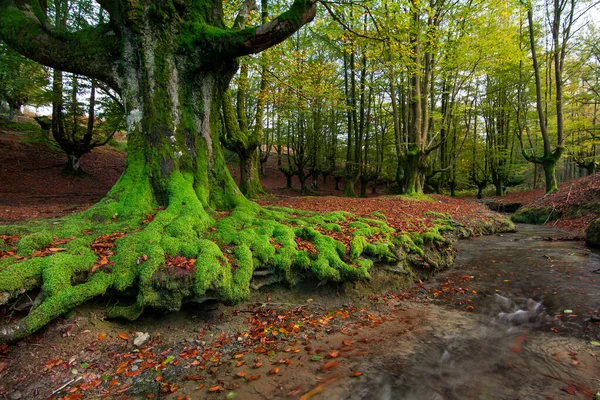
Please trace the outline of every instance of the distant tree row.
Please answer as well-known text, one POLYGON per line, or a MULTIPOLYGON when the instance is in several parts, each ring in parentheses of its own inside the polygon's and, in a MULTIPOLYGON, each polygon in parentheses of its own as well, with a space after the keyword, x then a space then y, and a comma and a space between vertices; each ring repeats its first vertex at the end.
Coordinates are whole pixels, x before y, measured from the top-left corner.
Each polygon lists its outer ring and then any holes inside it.
MULTIPOLYGON (((560 167, 560 180, 595 173, 598 165, 600 74, 600 33, 591 16, 598 14, 598 2, 575 0, 534 2, 418 0, 366 1, 359 4, 327 2, 318 11, 316 23, 304 28, 287 41, 257 56, 241 57, 239 70, 221 105, 221 143, 238 156, 242 191, 250 198, 263 193, 259 177, 270 157, 276 157, 280 172, 286 176, 289 188, 295 176, 303 193, 319 189, 319 179, 332 179, 345 196, 364 196, 382 182, 408 195, 425 190, 455 194, 458 189, 476 188, 479 196, 491 184, 499 196, 509 187, 527 182, 535 188, 544 183, 547 193, 557 189, 556 168, 560 167)), ((117 95, 96 80, 44 68, 0 45, 0 96, 11 117, 25 104, 52 104, 51 134, 68 156, 67 171, 79 172, 81 155, 106 142, 124 123, 122 106, 117 95)), ((49 3, 47 11, 54 30, 66 32, 102 22, 104 16, 92 1, 56 0, 49 3)), ((234 3, 224 10, 233 25, 263 23, 286 7, 282 2, 261 2, 259 15, 250 5, 247 18, 234 21, 234 3)))
POLYGON ((365 196, 369 185, 384 181, 401 193, 417 193, 426 190, 455 194, 459 188, 476 187, 480 196, 486 187, 493 184, 496 195, 503 195, 507 187, 527 182, 534 187, 545 186, 547 193, 557 189, 556 168, 561 169, 560 180, 595 173, 598 163, 598 114, 600 68, 599 33, 591 15, 599 10, 596 2, 561 0, 523 4, 500 1, 483 2, 432 0, 425 1, 407 0, 347 4, 325 3, 318 16, 318 20, 281 45, 258 57, 245 59, 233 90, 239 114, 250 115, 250 130, 262 127, 259 161, 265 162, 273 150, 290 186, 294 175, 300 182, 302 192, 318 188, 318 177, 336 179, 336 186, 343 181, 345 196, 365 196))

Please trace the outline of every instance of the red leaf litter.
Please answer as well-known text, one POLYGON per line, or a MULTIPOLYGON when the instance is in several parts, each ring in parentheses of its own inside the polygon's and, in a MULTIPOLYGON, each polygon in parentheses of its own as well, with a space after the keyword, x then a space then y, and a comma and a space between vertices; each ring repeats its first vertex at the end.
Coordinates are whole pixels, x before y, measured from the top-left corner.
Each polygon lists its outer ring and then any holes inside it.
MULTIPOLYGON (((360 217, 373 218, 373 212, 383 213, 386 217, 386 223, 397 231, 412 232, 424 232, 433 227, 435 219, 439 219, 439 217, 430 212, 449 214, 457 222, 466 226, 473 226, 476 221, 489 220, 498 216, 482 204, 474 202, 434 195, 432 197, 433 201, 421 201, 403 200, 397 196, 388 196, 373 198, 347 198, 330 196, 308 197, 299 197, 280 199, 259 200, 258 203, 264 206, 273 205, 317 212, 348 211, 360 217)), ((331 236, 335 233, 327 232, 331 236)), ((349 231, 342 228, 344 232, 349 231)))
POLYGON ((545 224, 565 229, 581 232, 594 220, 600 216, 600 175, 597 174, 565 182, 559 185, 559 191, 547 196, 544 195, 544 190, 540 189, 529 191, 511 193, 503 197, 497 197, 493 200, 499 204, 522 203, 524 207, 552 207, 558 213, 564 214, 559 219, 548 222, 545 224), (567 212, 577 210, 579 216, 564 216, 567 212))

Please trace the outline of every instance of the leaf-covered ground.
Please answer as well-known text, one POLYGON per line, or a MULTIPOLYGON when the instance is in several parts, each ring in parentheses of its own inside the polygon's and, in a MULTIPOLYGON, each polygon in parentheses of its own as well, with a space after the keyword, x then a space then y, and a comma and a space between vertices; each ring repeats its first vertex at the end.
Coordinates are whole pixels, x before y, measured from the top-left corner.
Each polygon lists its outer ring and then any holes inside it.
POLYGON ((508 205, 516 203, 521 203, 523 208, 545 208, 553 213, 545 224, 556 227, 576 231, 580 234, 587 227, 589 223, 600 216, 600 174, 590 176, 572 180, 559 185, 559 191, 545 197, 543 189, 520 192, 512 192, 505 196, 493 198, 491 202, 501 205, 508 205))
MULTIPOLYGON (((233 308, 217 304, 193 305, 174 315, 145 315, 134 323, 104 320, 104 310, 117 300, 108 298, 100 299, 51 324, 42 331, 15 345, 0 346, 0 396, 14 399, 49 398, 73 399, 107 397, 114 398, 224 398, 229 397, 252 398, 284 385, 292 370, 296 386, 282 394, 307 399, 316 395, 329 385, 346 378, 359 379, 362 372, 346 360, 365 358, 368 352, 381 351, 386 344, 377 345, 381 335, 394 337, 400 332, 411 332, 418 323, 415 310, 393 316, 388 308, 380 308, 381 297, 356 299, 360 304, 335 293, 328 287, 308 289, 314 293, 314 301, 302 292, 273 289, 277 296, 274 301, 266 292, 256 292, 249 301, 233 308), (134 345, 135 334, 148 333, 149 341, 134 345)), ((39 143, 29 143, 29 134, 3 130, 0 134, 0 164, 1 172, 0 224, 31 218, 62 216, 85 209, 104 194, 116 180, 124 165, 124 154, 108 149, 97 149, 83 159, 83 168, 93 176, 89 180, 60 175, 63 155, 39 143)), ((344 210, 360 216, 385 219, 390 226, 400 231, 424 233, 442 219, 475 228, 500 218, 497 214, 476 203, 439 196, 419 201, 394 196, 363 199, 348 199, 332 196, 341 193, 321 184, 320 197, 295 197, 295 190, 281 189, 285 182, 283 175, 273 168, 274 157, 267 166, 268 178, 263 181, 270 196, 259 203, 320 212, 344 210)), ((116 235, 102 235, 90 245, 98 257, 93 269, 109 268, 116 235)), ((30 307, 34 300, 25 296, 0 316, 9 320, 30 307)), ((63 251, 63 242, 55 241, 31 257, 39 257, 63 251)), ((182 257, 167 257, 167 264, 182 270, 190 267, 190 260, 182 257)), ((335 232, 336 238, 348 246, 352 238, 353 227, 343 226, 341 232, 335 232)), ((417 285, 414 294, 393 294, 391 298, 396 302, 419 294, 423 288, 417 285)), ((4 242, 11 245, 15 238, 3 237, 4 242)), ((0 257, 16 257, 7 250, 0 257)), ((309 242, 301 242, 297 246, 311 246, 309 242)))
POLYGON ((39 133, 30 131, 15 131, 0 127, 0 224, 8 224, 31 218, 47 218, 63 216, 86 209, 101 199, 117 180, 125 166, 125 154, 106 146, 96 149, 82 158, 82 169, 92 175, 92 179, 62 175, 61 172, 67 157, 58 149, 43 142, 39 133))

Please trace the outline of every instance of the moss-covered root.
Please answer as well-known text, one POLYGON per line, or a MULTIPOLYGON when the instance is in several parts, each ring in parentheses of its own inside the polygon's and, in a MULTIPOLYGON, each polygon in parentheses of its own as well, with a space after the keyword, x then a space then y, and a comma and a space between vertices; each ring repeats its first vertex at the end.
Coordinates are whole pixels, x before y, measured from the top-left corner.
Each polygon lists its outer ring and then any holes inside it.
POLYGON ((195 190, 193 177, 181 174, 174 177, 168 207, 142 222, 139 215, 120 221, 116 214, 123 211, 116 203, 105 201, 109 213, 114 213, 109 225, 92 221, 99 215, 99 210, 23 235, 17 246, 18 252, 29 259, 0 259, 0 291, 2 304, 28 290, 38 287, 42 288, 42 303, 14 325, 0 329, 0 341, 14 341, 33 333, 54 319, 94 297, 105 293, 137 290, 137 295, 131 304, 106 310, 109 316, 135 320, 147 307, 171 311, 178 310, 184 301, 195 299, 216 299, 232 305, 248 297, 253 276, 267 276, 290 285, 307 278, 337 282, 369 279, 373 260, 399 261, 394 249, 394 231, 381 220, 354 218, 350 224, 354 237, 349 249, 326 233, 342 231, 338 222, 346 222, 350 214, 339 212, 324 214, 278 208, 266 209, 242 198, 230 214, 224 216, 209 209, 200 201, 195 190), (119 232, 110 256, 101 263, 103 257, 94 246, 96 240, 114 232, 119 232), (62 245, 61 251, 40 257, 36 252, 52 245, 53 241, 70 235, 80 236, 62 245), (378 241, 369 240, 376 235, 378 241))
POLYGON ((75 286, 71 286, 60 291, 54 295, 46 298, 39 306, 30 311, 30 313, 19 321, 7 327, 0 328, 0 342, 13 342, 21 339, 40 329, 54 319, 59 317, 68 310, 71 310, 95 297, 104 293, 110 285, 111 280, 109 275, 104 273, 98 273, 86 282, 75 286))

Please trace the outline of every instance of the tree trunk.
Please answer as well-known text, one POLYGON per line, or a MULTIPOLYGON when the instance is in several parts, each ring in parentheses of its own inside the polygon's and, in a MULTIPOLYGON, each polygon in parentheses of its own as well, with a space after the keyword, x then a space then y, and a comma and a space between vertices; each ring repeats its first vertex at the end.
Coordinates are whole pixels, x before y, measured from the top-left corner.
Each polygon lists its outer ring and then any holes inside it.
POLYGON ((503 196, 503 190, 502 186, 503 186, 501 181, 495 179, 494 184, 496 190, 495 191, 496 196, 503 196))
POLYGON ((419 153, 417 150, 417 154, 413 154, 409 152, 406 156, 405 184, 405 194, 410 195, 417 193, 422 193, 422 188, 419 182, 419 175, 420 171, 419 164, 419 153))
MULTIPOLYGON (((346 265, 339 256, 330 265, 331 254, 336 254, 335 246, 319 249, 328 259, 317 256, 320 268, 314 268, 306 255, 300 264, 293 230, 277 220, 286 214, 264 215, 257 226, 246 226, 243 220, 259 221, 261 208, 245 199, 229 174, 221 148, 223 96, 237 67, 235 58, 260 52, 284 40, 313 18, 316 12, 315 2, 296 0, 289 11, 261 26, 238 30, 224 26, 222 2, 215 0, 196 2, 167 2, 155 0, 97 1, 110 15, 112 23, 86 27, 80 32, 56 32, 50 29, 38 1, 0 1, 0 38, 26 56, 56 69, 81 74, 102 81, 120 93, 124 102, 128 132, 127 167, 121 178, 103 200, 82 214, 71 216, 58 230, 52 225, 40 225, 34 234, 51 240, 57 232, 61 238, 75 236, 80 243, 61 252, 61 263, 43 262, 27 278, 49 295, 23 319, 0 330, 0 341, 14 341, 34 332, 52 320, 110 289, 121 292, 134 287, 138 292, 133 305, 109 309, 109 316, 136 319, 147 306, 170 311, 179 309, 185 299, 212 297, 231 304, 247 297, 255 268, 276 264, 281 271, 314 271, 317 279, 368 277, 368 273, 346 265), (89 246, 100 234, 118 232, 124 235, 116 240, 109 267, 96 270, 97 256, 89 246), (170 256, 183 256, 191 265, 175 274, 167 261, 170 256), (234 245, 235 264, 229 262, 218 245, 234 245), (87 280, 80 284, 71 284, 74 272, 86 274, 87 280), (277 252, 270 239, 281 234, 281 250, 277 252), (233 210, 229 216, 214 218, 219 210, 233 210), (97 222, 97 226, 89 231, 90 221, 97 222)), ((16 262, 0 272, 19 278, 26 264, 16 262)), ((5 295, 7 279, 0 279, 0 294, 5 295)), ((21 240, 32 243, 26 234, 21 240)), ((18 289, 27 282, 15 283, 18 289)))
POLYGON ((344 196, 347 197, 359 197, 356 195, 355 188, 355 180, 350 177, 349 177, 345 179, 344 192, 344 196))
POLYGON ((556 172, 555 174, 557 160, 551 158, 543 161, 542 167, 543 166, 545 182, 546 193, 548 194, 558 190, 558 186, 556 178, 556 172))
POLYGON ((264 193, 262 186, 259 179, 258 169, 255 167, 259 160, 258 150, 256 150, 248 157, 244 156, 240 153, 240 185, 239 187, 241 191, 246 197, 253 198, 264 193))
POLYGON ((67 156, 67 162, 62 172, 67 175, 79 175, 83 174, 80 163, 81 159, 81 155, 74 153, 68 153, 67 156))
POLYGON ((360 196, 361 198, 365 198, 367 197, 367 193, 368 181, 363 179, 360 180, 361 185, 360 190, 360 196))

